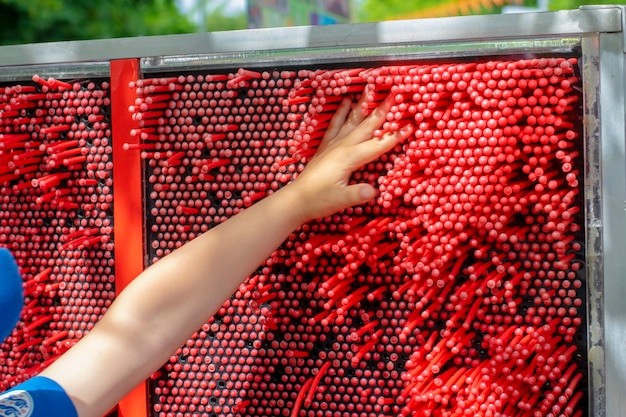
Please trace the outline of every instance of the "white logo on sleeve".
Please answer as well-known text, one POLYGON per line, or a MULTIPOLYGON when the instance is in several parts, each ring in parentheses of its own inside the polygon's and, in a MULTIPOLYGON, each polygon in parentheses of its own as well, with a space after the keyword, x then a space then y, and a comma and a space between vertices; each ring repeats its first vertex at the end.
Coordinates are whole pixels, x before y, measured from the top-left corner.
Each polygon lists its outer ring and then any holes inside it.
POLYGON ((30 417, 34 410, 34 403, 32 397, 28 392, 21 390, 16 390, 4 394, 0 394, 0 417, 30 417))

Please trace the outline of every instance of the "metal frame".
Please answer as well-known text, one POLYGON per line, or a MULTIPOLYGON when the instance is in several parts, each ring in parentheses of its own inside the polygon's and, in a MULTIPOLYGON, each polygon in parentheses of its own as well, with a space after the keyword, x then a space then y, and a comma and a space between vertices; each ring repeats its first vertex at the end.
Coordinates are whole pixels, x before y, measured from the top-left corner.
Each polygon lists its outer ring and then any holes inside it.
POLYGON ((34 68, 51 76, 89 74, 102 75, 108 73, 107 62, 119 59, 140 58, 143 72, 162 71, 164 66, 175 69, 194 64, 214 65, 259 64, 266 62, 287 61, 294 64, 301 60, 305 62, 335 62, 339 59, 352 58, 370 59, 374 56, 389 57, 396 54, 416 53, 423 57, 440 57, 442 43, 453 43, 460 57, 467 53, 493 55, 518 51, 523 52, 545 47, 545 39, 555 41, 552 47, 567 46, 567 38, 592 33, 622 32, 623 10, 620 6, 604 6, 557 12, 517 14, 492 16, 474 16, 440 19, 426 19, 344 25, 277 28, 194 34, 32 44, 0 47, 0 81, 28 79, 34 68))
MULTIPOLYGON (((593 410, 601 411, 601 401, 606 400, 606 416, 616 416, 621 414, 626 407, 626 396, 623 389, 626 383, 626 352, 623 347, 626 340, 626 305, 623 300, 626 293, 626 282, 623 275, 626 268, 626 222, 625 127, 624 40, 623 33, 618 34, 600 34, 599 39, 599 63, 598 118, 595 122, 589 121, 588 128, 596 128, 598 134, 587 135, 589 140, 597 140, 600 148, 598 166, 601 174, 596 184, 590 188, 597 190, 599 194, 590 196, 601 206, 600 217, 587 219, 588 228, 596 228, 601 248, 596 265, 602 269, 589 274, 590 278, 597 279, 596 284, 603 299, 603 312, 597 312, 603 319, 604 334, 604 345, 591 346, 592 367, 594 383, 603 376, 605 380, 605 399, 600 392, 593 410)), ((594 182, 593 175, 588 175, 589 180, 594 182)), ((599 242, 587 242, 592 245, 599 242)), ((596 329, 600 335, 600 329, 596 329)))
POLYGON ((572 11, 492 16, 481 16, 314 27, 281 28, 200 34, 50 43, 0 47, 0 82, 27 80, 35 73, 62 78, 102 77, 110 75, 110 61, 122 59, 139 59, 141 72, 147 73, 245 66, 322 64, 434 59, 565 52, 580 48, 583 77, 586 174, 585 175, 588 296, 588 320, 590 399, 589 415, 596 417, 616 416, 626 409, 626 396, 623 392, 626 380, 626 282, 622 275, 626 269, 626 121, 625 85, 626 47, 624 29, 626 25, 626 7, 617 5, 586 7, 572 11))

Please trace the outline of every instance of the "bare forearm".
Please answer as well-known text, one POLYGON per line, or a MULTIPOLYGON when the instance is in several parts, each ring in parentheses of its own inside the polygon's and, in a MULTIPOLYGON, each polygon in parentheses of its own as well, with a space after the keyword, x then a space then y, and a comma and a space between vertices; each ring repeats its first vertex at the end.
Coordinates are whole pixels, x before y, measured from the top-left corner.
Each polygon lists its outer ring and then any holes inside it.
POLYGON ((254 271, 284 240, 303 221, 293 206, 296 196, 285 189, 265 199, 177 250, 146 270, 127 287, 94 330, 62 358, 45 371, 45 375, 54 379, 70 392, 81 417, 96 417, 104 413, 131 389, 166 362, 170 355, 222 306, 246 277, 254 271), (94 389, 93 375, 99 375, 100 389, 94 389), (90 397, 94 392, 103 392, 105 395, 90 397))
MULTIPOLYGON (((168 328, 186 324, 175 339, 187 338, 190 333, 198 329, 234 292, 244 279, 254 271, 285 239, 293 230, 300 226, 303 220, 293 206, 296 195, 285 189, 265 199, 179 249, 144 272, 133 291, 151 295, 151 299, 141 306, 142 322, 154 322, 156 326, 168 328), (163 312, 165 305, 174 307, 163 312), (158 291, 153 290, 158 286, 158 291)), ((185 340, 177 341, 177 346, 185 340)))
POLYGON ((346 207, 365 203, 374 197, 375 189, 369 184, 348 184, 352 172, 396 145, 400 139, 408 137, 412 131, 405 129, 372 140, 372 135, 385 119, 390 104, 387 100, 365 119, 359 104, 351 111, 351 100, 344 100, 332 119, 316 156, 294 182, 177 250, 146 270, 125 289, 102 319, 89 334, 42 373, 63 386, 75 404, 80 417, 99 417, 105 413, 129 391, 165 362, 171 354, 219 308, 249 274, 253 272, 288 235, 305 221, 329 215, 346 207))

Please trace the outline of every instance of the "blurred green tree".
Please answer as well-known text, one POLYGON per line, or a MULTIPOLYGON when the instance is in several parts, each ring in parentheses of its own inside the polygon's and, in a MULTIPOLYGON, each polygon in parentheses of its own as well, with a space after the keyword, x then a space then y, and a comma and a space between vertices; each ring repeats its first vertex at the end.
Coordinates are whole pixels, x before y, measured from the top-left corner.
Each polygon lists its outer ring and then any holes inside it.
POLYGON ((441 17, 459 15, 493 13, 498 13, 503 5, 515 3, 519 5, 527 3, 533 3, 533 1, 513 0, 362 0, 361 4, 357 11, 357 19, 360 21, 374 21, 400 19, 423 18, 441 17))
MULTIPOLYGON (((384 20, 441 17, 459 15, 499 13, 504 5, 520 5, 530 7, 538 7, 538 0, 361 0, 357 9, 357 21, 380 21, 384 20)), ((549 0, 548 5, 550 10, 576 9, 584 5, 615 4, 615 0, 549 0)))
POLYGON ((233 30, 248 29, 248 17, 245 11, 240 13, 232 14, 227 14, 223 11, 227 4, 223 3, 206 16, 205 23, 206 30, 211 32, 233 30))
POLYGON ((550 0, 549 5, 550 10, 556 10, 577 9, 582 6, 589 5, 599 5, 620 4, 620 1, 610 0, 550 0))
POLYGON ((197 29, 190 20, 179 12, 175 0, 117 0, 95 1, 55 0, 0 0, 0 44, 5 45, 44 42, 158 35, 193 32, 197 29))

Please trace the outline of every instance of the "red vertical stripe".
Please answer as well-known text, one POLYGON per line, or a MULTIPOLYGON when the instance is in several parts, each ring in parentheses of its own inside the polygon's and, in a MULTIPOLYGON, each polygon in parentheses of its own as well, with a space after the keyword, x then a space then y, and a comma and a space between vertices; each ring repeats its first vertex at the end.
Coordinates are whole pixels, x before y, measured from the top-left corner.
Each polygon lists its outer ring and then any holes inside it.
MULTIPOLYGON (((111 79, 111 92, 112 130, 114 194, 115 261, 116 289, 118 294, 143 270, 142 181, 140 156, 138 152, 123 150, 124 143, 139 143, 139 137, 129 135, 130 130, 137 127, 128 109, 135 101, 135 91, 129 87, 129 82, 137 80, 139 75, 139 61, 135 59, 110 61, 111 79)), ((144 417, 148 416, 147 405, 147 391, 145 383, 137 387, 124 399, 119 403, 119 417, 144 417)))

